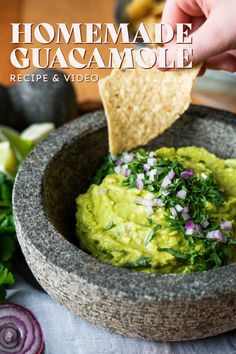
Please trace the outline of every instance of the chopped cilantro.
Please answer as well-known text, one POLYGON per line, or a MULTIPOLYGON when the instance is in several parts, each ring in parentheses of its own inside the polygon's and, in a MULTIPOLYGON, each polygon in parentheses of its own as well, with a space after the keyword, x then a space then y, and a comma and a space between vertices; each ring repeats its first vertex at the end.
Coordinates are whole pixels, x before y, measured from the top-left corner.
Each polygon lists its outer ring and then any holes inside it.
POLYGON ((16 240, 14 220, 13 217, 11 200, 12 196, 13 181, 9 179, 4 173, 0 172, 0 300, 3 300, 5 297, 5 285, 10 285, 14 283, 14 278, 11 272, 11 265, 10 261, 15 250, 17 242, 16 240))
POLYGON ((132 269, 139 268, 148 267, 150 266, 150 262, 151 258, 148 256, 144 256, 139 259, 133 262, 129 262, 124 265, 125 268, 132 269))
POLYGON ((104 158, 104 161, 102 165, 97 172, 92 181, 92 183, 97 185, 101 184, 102 181, 106 175, 114 173, 115 162, 111 155, 109 155, 104 158))
POLYGON ((106 225, 104 228, 104 231, 107 231, 113 228, 113 226, 114 228, 116 224, 115 223, 113 220, 110 220, 106 225))
MULTIPOLYGON (((213 174, 201 178, 194 174, 189 178, 183 178, 181 173, 185 171, 184 160, 191 161, 188 156, 181 156, 179 160, 165 157, 161 157, 152 152, 151 165, 146 171, 144 168, 150 158, 149 152, 141 149, 134 153, 132 158, 127 162, 123 160, 123 163, 129 171, 122 184, 128 188, 136 188, 136 181, 139 174, 145 175, 142 180, 143 188, 154 194, 154 197, 160 199, 165 209, 167 216, 167 223, 170 230, 180 233, 187 242, 184 249, 178 250, 171 248, 159 248, 158 251, 169 253, 175 257, 178 263, 191 267, 192 271, 205 270, 221 266, 228 263, 229 257, 229 245, 235 245, 236 241, 233 238, 233 232, 223 232, 227 240, 225 243, 206 238, 207 233, 219 229, 219 221, 214 218, 209 210, 208 205, 210 204, 216 207, 220 207, 225 202, 226 197, 220 187, 216 184, 213 174), (181 208, 187 209, 193 224, 201 228, 201 224, 207 221, 208 226, 202 228, 202 232, 195 231, 191 236, 186 236, 186 220, 181 214, 181 208), (166 189, 167 193, 163 193, 162 182, 168 175, 170 171, 174 172, 174 178, 172 178, 166 189), (170 212, 177 206, 179 208, 175 216, 170 212), (150 177, 149 170, 156 170, 155 176, 150 177), (187 195, 182 198, 178 195, 185 191, 187 195)), ((116 161, 124 159, 124 154, 120 154, 112 157, 107 157, 104 163, 95 176, 94 183, 100 184, 103 178, 108 174, 114 173, 116 165, 116 161)), ((147 218, 148 224, 154 226, 148 235, 144 243, 145 247, 153 240, 161 226, 155 223, 151 218, 147 218)), ((130 268, 137 268, 148 267, 150 264, 150 257, 145 256, 134 262, 126 264, 125 267, 130 268)), ((109 230, 116 225, 111 220, 103 230, 109 230)), ((199 163, 205 164, 205 160, 198 160, 199 163)), ((153 208, 159 207, 154 205, 153 208)))
POLYGON ((152 240, 155 236, 157 232, 161 227, 162 226, 158 224, 157 223, 154 227, 149 233, 145 241, 144 245, 147 246, 152 240))

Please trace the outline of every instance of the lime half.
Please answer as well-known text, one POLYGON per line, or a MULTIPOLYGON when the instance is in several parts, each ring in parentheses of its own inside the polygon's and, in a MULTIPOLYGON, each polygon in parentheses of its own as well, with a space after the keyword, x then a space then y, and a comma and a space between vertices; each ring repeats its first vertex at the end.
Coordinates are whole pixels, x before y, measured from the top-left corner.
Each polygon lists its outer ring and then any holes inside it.
POLYGON ((16 175, 18 167, 18 162, 13 150, 9 142, 5 141, 0 143, 0 171, 8 174, 13 177, 14 176, 16 175))
POLYGON ((42 140, 46 138, 49 133, 55 129, 55 127, 53 123, 42 123, 40 124, 34 124, 30 126, 25 130, 21 133, 20 137, 22 141, 28 142, 28 144, 36 145, 38 143, 42 140))
POLYGON ((3 141, 7 141, 10 143, 13 150, 18 160, 19 161, 23 160, 28 154, 31 151, 32 147, 29 143, 22 141, 21 136, 20 138, 20 133, 12 128, 5 126, 0 126, 0 140, 3 141))

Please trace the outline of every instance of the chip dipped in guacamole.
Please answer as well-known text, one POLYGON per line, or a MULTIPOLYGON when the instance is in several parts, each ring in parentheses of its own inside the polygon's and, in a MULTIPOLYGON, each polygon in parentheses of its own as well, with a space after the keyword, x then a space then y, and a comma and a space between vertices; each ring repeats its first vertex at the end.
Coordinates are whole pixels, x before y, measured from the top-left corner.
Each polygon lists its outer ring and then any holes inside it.
POLYGON ((206 149, 195 147, 185 147, 177 150, 173 148, 162 148, 155 151, 138 150, 133 152, 116 155, 109 155, 99 170, 87 192, 78 196, 76 200, 77 207, 76 216, 76 232, 79 240, 80 248, 98 259, 113 265, 139 271, 161 273, 185 273, 206 270, 219 267, 235 261, 236 183, 236 159, 223 160, 210 153, 206 149))

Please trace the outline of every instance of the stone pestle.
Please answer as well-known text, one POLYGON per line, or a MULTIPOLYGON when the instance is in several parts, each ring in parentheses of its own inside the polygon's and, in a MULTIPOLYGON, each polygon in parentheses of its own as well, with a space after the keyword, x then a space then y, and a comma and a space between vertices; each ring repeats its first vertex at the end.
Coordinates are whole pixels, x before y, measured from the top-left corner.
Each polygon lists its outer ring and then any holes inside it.
POLYGON ((28 82, 24 81, 11 86, 0 86, 0 125, 7 125, 18 130, 22 130, 31 124, 37 123, 50 122, 54 123, 57 127, 72 120, 78 115, 78 111, 75 92, 72 84, 70 81, 66 81, 63 72, 53 69, 41 69, 30 73, 27 77, 28 82), (35 81, 35 75, 40 75, 48 78, 45 81, 41 80, 35 81), (59 79, 56 82, 52 79, 56 76, 59 79))

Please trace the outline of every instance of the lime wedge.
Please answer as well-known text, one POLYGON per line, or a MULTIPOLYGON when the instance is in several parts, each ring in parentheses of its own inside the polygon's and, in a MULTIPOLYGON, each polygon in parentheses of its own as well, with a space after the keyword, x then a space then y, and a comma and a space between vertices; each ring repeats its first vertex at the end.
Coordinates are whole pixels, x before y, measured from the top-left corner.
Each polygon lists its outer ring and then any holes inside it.
POLYGON ((47 136, 51 131, 55 129, 55 125, 52 123, 44 123, 40 124, 34 124, 30 126, 25 130, 24 130, 20 136, 22 141, 28 142, 30 144, 35 145, 47 137, 47 136))
POLYGON ((22 141, 21 136, 20 138, 20 133, 12 128, 5 126, 0 126, 0 141, 9 141, 14 152, 18 160, 19 161, 23 160, 28 154, 31 151, 32 147, 29 143, 22 141))
POLYGON ((18 162, 9 142, 5 141, 0 143, 0 171, 1 171, 10 175, 11 176, 15 176, 17 172, 18 164, 18 162))

